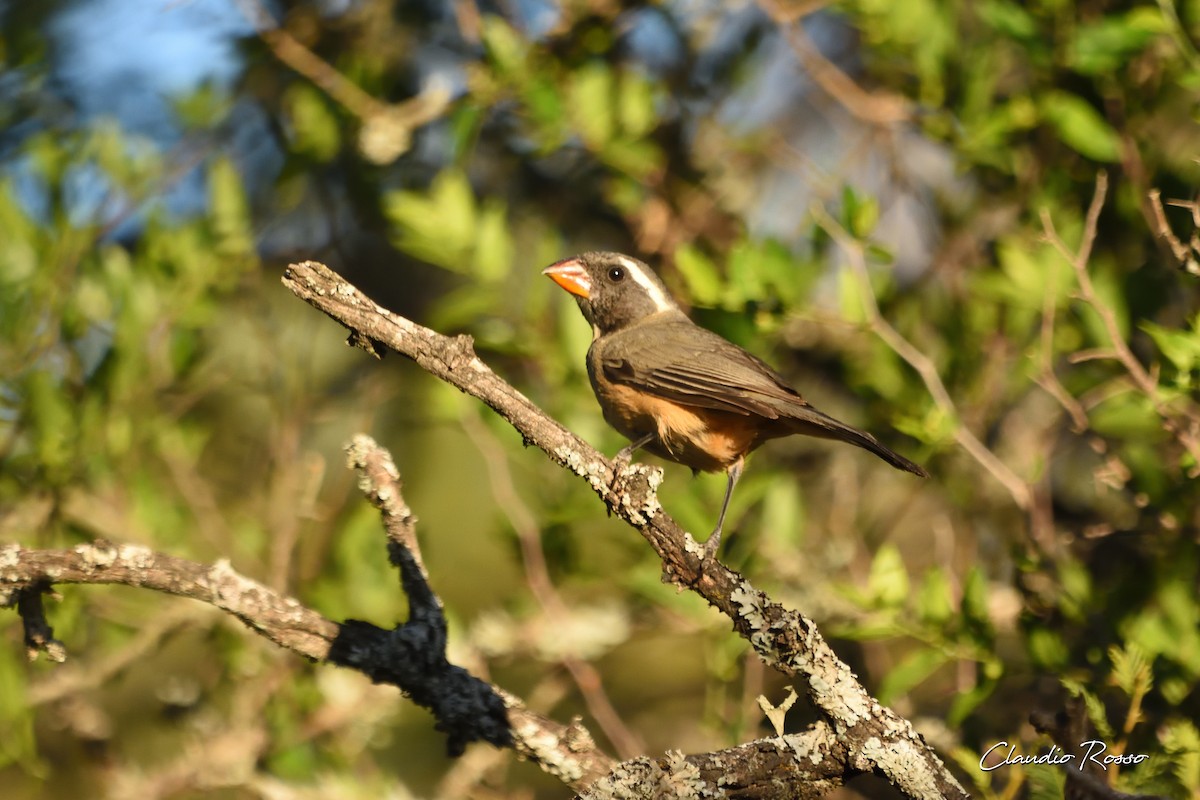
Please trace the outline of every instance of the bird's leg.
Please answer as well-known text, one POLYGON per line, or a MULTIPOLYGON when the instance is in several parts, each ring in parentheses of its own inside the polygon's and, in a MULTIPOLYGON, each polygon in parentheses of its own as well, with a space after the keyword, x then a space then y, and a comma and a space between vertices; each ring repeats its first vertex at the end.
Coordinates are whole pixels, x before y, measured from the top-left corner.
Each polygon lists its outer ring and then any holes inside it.
POLYGON ((721 541, 723 524, 734 488, 742 472, 744 464, 744 459, 740 457, 727 468, 728 481, 723 503, 716 526, 705 545, 705 560, 714 560, 721 541))
POLYGON ((615 456, 613 460, 618 473, 624 471, 628 466, 635 451, 644 447, 654 440, 656 433, 648 433, 621 449, 615 456))

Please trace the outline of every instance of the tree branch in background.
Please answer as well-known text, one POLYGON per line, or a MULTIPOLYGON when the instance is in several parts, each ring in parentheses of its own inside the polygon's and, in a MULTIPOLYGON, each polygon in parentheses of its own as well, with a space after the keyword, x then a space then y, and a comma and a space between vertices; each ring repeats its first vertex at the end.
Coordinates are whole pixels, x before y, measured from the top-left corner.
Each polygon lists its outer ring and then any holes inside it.
POLYGON ((1186 243, 1176 236, 1168 223, 1160 191, 1155 189, 1149 192, 1148 199, 1153 214, 1152 227, 1156 236, 1166 244, 1172 255, 1186 272, 1195 275, 1200 275, 1200 200, 1167 200, 1166 205, 1181 208, 1190 212, 1193 228, 1191 235, 1186 243))
POLYGON ((821 205, 812 208, 816 221, 842 248, 858 283, 868 324, 884 343, 919 374, 938 408, 956 423, 954 434, 955 441, 1007 490, 1016 505, 1023 511, 1030 512, 1034 504, 1034 494, 1031 486, 1002 461, 963 424, 954 402, 940 377, 936 366, 928 356, 902 336, 881 314, 870 280, 866 264, 865 245, 850 235, 821 205))
POLYGON ((908 797, 966 797, 964 790, 907 721, 872 698, 856 679, 850 668, 835 655, 811 620, 776 603, 726 566, 703 560, 704 549, 661 510, 655 493, 663 473, 635 463, 618 474, 608 459, 545 414, 474 355, 471 337, 446 337, 380 307, 325 265, 310 261, 288 266, 282 281, 294 293, 350 330, 350 342, 373 353, 379 343, 412 359, 426 371, 487 404, 519 432, 525 444, 537 446, 555 462, 582 476, 612 512, 638 530, 663 561, 664 579, 696 592, 733 621, 734 630, 747 639, 766 662, 785 674, 804 676, 809 700, 823 716, 847 755, 841 766, 844 777, 869 772, 880 774, 908 797))
POLYGON ((1200 414, 1194 406, 1173 407, 1161 396, 1156 375, 1142 365, 1123 336, 1115 312, 1104 302, 1095 289, 1088 267, 1097 233, 1098 221, 1107 193, 1108 182, 1106 173, 1100 172, 1097 176, 1093 197, 1087 213, 1082 240, 1078 249, 1073 253, 1058 234, 1048 210, 1042 209, 1041 216, 1046 239, 1073 268, 1080 288, 1079 297, 1094 310, 1102 322, 1111 350, 1078 352, 1075 360, 1083 360, 1082 356, 1116 360, 1124 367, 1136 389, 1146 396, 1162 419, 1165 427, 1193 458, 1194 466, 1190 478, 1200 476, 1200 414))
POLYGON ((803 17, 824 7, 828 3, 817 0, 760 0, 759 4, 771 19, 780 27, 809 78, 851 115, 860 121, 875 126, 887 127, 913 119, 912 102, 907 98, 893 93, 865 90, 832 61, 825 56, 806 34, 802 21, 803 17))
POLYGON ((286 29, 275 22, 270 13, 258 0, 238 0, 238 6, 276 58, 320 88, 332 99, 360 120, 359 147, 365 158, 378 165, 389 164, 409 150, 414 130, 440 117, 449 109, 451 98, 449 91, 443 86, 431 86, 418 95, 398 103, 383 103, 367 93, 290 34, 286 29))

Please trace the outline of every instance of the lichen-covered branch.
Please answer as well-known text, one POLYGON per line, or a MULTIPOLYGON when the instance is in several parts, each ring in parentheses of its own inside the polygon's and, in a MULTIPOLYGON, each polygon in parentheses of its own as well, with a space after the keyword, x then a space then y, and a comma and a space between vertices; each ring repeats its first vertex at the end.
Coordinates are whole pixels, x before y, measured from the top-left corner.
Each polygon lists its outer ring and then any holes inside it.
POLYGON ((610 460, 556 422, 495 373, 475 355, 470 336, 447 337, 383 309, 323 264, 310 261, 288 266, 282 281, 291 291, 350 330, 350 342, 372 353, 381 344, 413 360, 426 371, 485 403, 515 428, 526 444, 538 447, 553 461, 583 477, 611 511, 639 531, 662 560, 664 579, 694 591, 732 620, 735 631, 748 640, 763 659, 785 674, 804 677, 809 700, 820 712, 846 757, 839 767, 848 773, 879 773, 910 798, 966 797, 965 791, 907 721, 874 700, 843 661, 833 652, 810 619, 777 603, 731 569, 703 560, 704 551, 659 505, 656 494, 662 471, 634 464, 617 475, 610 460))
POLYGON ((686 756, 675 751, 657 759, 641 758, 626 761, 579 796, 583 800, 606 800, 636 796, 661 797, 710 797, 713 786, 721 788, 721 796, 734 800, 741 798, 787 797, 796 800, 815 800, 842 785, 855 772, 846 766, 851 760, 851 755, 835 733, 824 722, 818 722, 804 732, 754 741, 721 751, 686 756))

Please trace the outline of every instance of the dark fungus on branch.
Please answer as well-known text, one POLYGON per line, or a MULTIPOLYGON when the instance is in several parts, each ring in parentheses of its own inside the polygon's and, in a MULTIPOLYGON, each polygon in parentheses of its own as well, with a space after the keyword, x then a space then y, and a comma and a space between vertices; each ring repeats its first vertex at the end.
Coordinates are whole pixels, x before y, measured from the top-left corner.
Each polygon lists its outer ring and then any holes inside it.
POLYGON ((375 682, 395 685, 419 705, 428 708, 437 720, 436 728, 448 734, 447 749, 451 756, 460 756, 469 742, 483 740, 499 747, 509 747, 513 744, 504 702, 489 685, 446 659, 447 630, 442 608, 410 551, 394 540, 388 540, 389 559, 400 571, 402 587, 408 599, 410 612, 408 621, 388 630, 357 620, 346 620, 333 642, 327 658, 332 663, 360 670, 375 682))

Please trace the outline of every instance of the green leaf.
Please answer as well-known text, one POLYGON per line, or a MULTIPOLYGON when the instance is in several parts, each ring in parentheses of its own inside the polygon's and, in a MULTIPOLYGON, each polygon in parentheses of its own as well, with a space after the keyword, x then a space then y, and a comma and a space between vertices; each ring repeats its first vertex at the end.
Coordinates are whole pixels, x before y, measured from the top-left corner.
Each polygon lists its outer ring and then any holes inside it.
POLYGON ((713 307, 719 304, 724 288, 723 281, 715 264, 694 245, 688 244, 678 248, 675 253, 675 265, 684 279, 693 302, 699 305, 713 307))
POLYGON ((515 249, 508 227, 506 208, 503 202, 495 199, 491 199, 486 202, 480 215, 478 230, 474 246, 476 275, 484 281, 493 282, 503 280, 509 275, 515 256, 515 249))
POLYGON ((766 290, 758 271, 760 257, 759 248, 754 244, 744 239, 735 243, 729 253, 727 266, 730 295, 727 299, 727 305, 741 307, 750 302, 759 302, 766 298, 766 290))
POLYGON ((1065 559, 1060 563, 1058 576, 1062 591, 1059 602, 1060 609, 1071 619, 1082 621, 1092 598, 1092 585, 1091 574, 1086 564, 1077 560, 1065 559))
POLYGON ((602 160, 617 170, 635 178, 644 178, 660 170, 664 162, 663 151, 653 142, 648 140, 618 139, 608 143, 600 153, 602 160))
POLYGON ((1025 40, 1034 38, 1038 33, 1037 21, 1023 6, 1004 0, 987 0, 976 5, 977 11, 982 19, 999 33, 1010 38, 1025 40))
POLYGON ((1107 718, 1107 713, 1103 703, 1096 694, 1091 691, 1079 681, 1063 678, 1060 682, 1072 696, 1082 698, 1090 721, 1095 728, 1098 735, 1102 741, 1114 741, 1114 734, 1107 718))
POLYGON ((209 212, 217 242, 217 248, 221 255, 247 258, 255 255, 255 246, 249 206, 240 173, 231 160, 225 157, 217 157, 211 164, 208 175, 209 201, 209 212))
POLYGON ((1026 647, 1029 653, 1031 661, 1041 669, 1053 671, 1062 669, 1067 666, 1070 656, 1069 648, 1061 635, 1056 631, 1041 627, 1036 627, 1029 631, 1026 637, 1026 647))
POLYGON ((911 415, 899 414, 893 418, 892 422, 897 431, 911 436, 928 445, 939 446, 948 445, 953 439, 959 424, 955 418, 933 403, 929 403, 924 415, 919 417, 911 415))
POLYGON ((804 503, 802 493, 798 484, 790 480, 777 480, 772 482, 763 498, 762 507, 762 527, 765 536, 782 547, 795 547, 802 541, 805 525, 804 503))
POLYGON ((1174 766, 1174 774, 1184 788, 1194 793, 1200 790, 1200 732, 1194 723, 1186 720, 1170 722, 1159 735, 1164 750, 1174 766))
POLYGON ((47 369, 35 369, 29 373, 25 386, 27 413, 32 425, 37 457, 41 465, 52 472, 68 468, 73 456, 72 443, 76 434, 75 418, 61 381, 47 369))
POLYGON ((945 571, 939 567, 934 567, 926 573, 917 597, 917 613, 923 622, 937 626, 946 622, 954 615, 954 608, 951 584, 945 571))
POLYGON ((386 195, 384 202, 385 213, 395 226, 394 236, 398 247, 417 258, 456 272, 470 273, 471 257, 475 242, 478 216, 474 194, 465 173, 456 168, 447 168, 438 173, 427 191, 395 191, 386 195))
POLYGON ((1066 774, 1061 767, 1045 764, 1032 764, 1024 767, 1028 789, 1028 800, 1062 800, 1066 795, 1066 774))
POLYGON ((1138 7, 1125 14, 1107 14, 1094 21, 1079 25, 1068 48, 1067 62, 1070 67, 1078 72, 1089 75, 1105 75, 1110 74, 1126 66, 1131 58, 1145 49, 1153 39, 1170 31, 1170 24, 1158 9, 1150 7, 1138 7))
POLYGON ((614 97, 615 82, 612 71, 604 62, 594 61, 580 68, 570 76, 567 92, 569 113, 573 125, 589 148, 600 151, 613 139, 616 128, 614 97))
POLYGON ((1118 162, 1120 155, 1119 137, 1116 132, 1092 105, 1083 99, 1067 92, 1054 90, 1040 97, 1039 108, 1041 115, 1055 130, 1063 142, 1080 154, 1095 161, 1106 162, 1118 162))
POLYGON ((1152 685, 1153 679, 1151 660, 1143 649, 1134 642, 1127 642, 1124 647, 1110 646, 1108 653, 1112 668, 1110 675, 1112 681, 1129 697, 1146 693, 1152 685))
POLYGON ((898 607, 907 600, 909 589, 909 582, 907 569, 904 564, 898 548, 889 543, 880 547, 872 562, 867 584, 867 591, 873 602, 882 607, 898 607))
POLYGON ((841 214, 843 227, 856 238, 861 239, 867 238, 873 230, 878 221, 879 215, 878 201, 872 195, 861 195, 848 184, 843 187, 841 214))
POLYGON ((619 77, 617 101, 618 105, 618 116, 621 130, 627 137, 640 138, 651 132, 657 123, 658 116, 655 106, 655 85, 635 70, 623 70, 619 77))
POLYGON ((172 108, 179 121, 189 128, 204 128, 211 129, 214 124, 224 120, 234 107, 232 96, 212 81, 207 81, 195 90, 185 95, 169 98, 172 108))
POLYGON ((968 622, 985 630, 990 630, 990 616, 988 612, 987 590, 987 580, 980 568, 973 565, 968 571, 965 577, 962 591, 961 608, 962 614, 968 622))
POLYGON ((915 686, 922 682, 950 660, 948 656, 940 650, 932 648, 921 648, 905 656, 895 667, 890 670, 880 683, 878 691, 878 698, 882 703, 889 704, 896 698, 905 694, 915 686))
POLYGON ((0 724, 6 732, 0 739, 0 766, 18 762, 25 769, 35 768, 36 772, 41 772, 41 765, 37 763, 37 748, 34 729, 34 714, 27 702, 28 665, 20 662, 19 647, 9 646, 0 655, 0 684, 4 689, 0 694, 0 724))
POLYGON ((297 82, 288 87, 283 96, 283 103, 291 124, 291 141, 293 150, 320 163, 328 162, 336 156, 342 146, 339 122, 322 93, 309 84, 297 82))
POLYGON ((863 324, 867 320, 861 283, 858 277, 849 266, 840 268, 837 274, 837 281, 839 308, 842 318, 853 324, 863 324))
POLYGON ((873 196, 868 196, 857 205, 850 219, 851 231, 857 238, 864 239, 872 234, 878 222, 880 214, 878 201, 873 196))
POLYGON ((992 679, 984 679, 968 691, 957 694, 947 714, 947 723, 955 727, 959 725, 983 702, 993 693, 999 681, 992 679))
POLYGON ((502 76, 509 79, 520 79, 525 76, 528 45, 518 32, 500 17, 488 15, 483 19, 482 38, 486 54, 497 72, 502 76))
POLYGON ((1193 320, 1193 328, 1189 331, 1183 331, 1166 328, 1150 322, 1142 322, 1139 327, 1150 335, 1165 358, 1181 373, 1188 373, 1200 367, 1200 314, 1193 320))
POLYGON ((1147 439, 1151 441, 1161 441, 1166 435, 1162 428, 1162 421, 1149 398, 1140 393, 1129 391, 1128 392, 1103 399, 1096 407, 1090 410, 1088 415, 1091 426, 1101 435, 1125 439, 1147 439))
POLYGON ((758 244, 758 271, 769 292, 778 298, 785 309, 790 309, 803 300, 822 271, 823 267, 812 266, 796 258, 787 246, 776 240, 772 239, 758 244))
POLYGON ((558 85, 547 76, 539 74, 531 77, 529 84, 523 88, 521 96, 529 116, 536 128, 539 147, 544 154, 558 147, 569 138, 570 132, 566 126, 566 112, 558 85))

